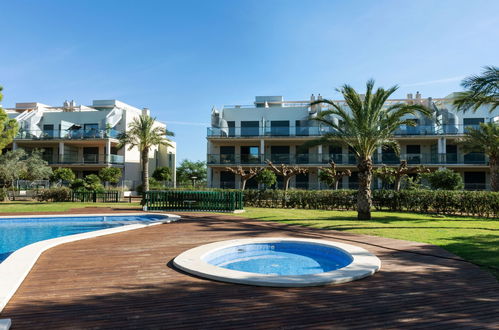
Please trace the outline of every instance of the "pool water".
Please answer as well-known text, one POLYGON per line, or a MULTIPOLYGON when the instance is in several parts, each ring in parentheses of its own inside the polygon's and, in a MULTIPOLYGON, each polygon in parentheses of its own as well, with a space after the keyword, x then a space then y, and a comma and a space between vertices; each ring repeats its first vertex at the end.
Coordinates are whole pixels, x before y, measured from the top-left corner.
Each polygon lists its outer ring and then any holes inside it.
POLYGON ((258 243, 227 247, 210 253, 203 258, 207 263, 220 267, 232 270, 254 273, 276 275, 305 275, 322 273, 332 271, 349 265, 353 260, 352 256, 338 248, 315 244, 311 244, 296 242, 277 242, 273 243, 258 243))
POLYGON ((164 220, 166 216, 162 215, 149 215, 104 216, 85 216, 63 217, 45 217, 41 218, 37 217, 29 218, 0 218, 0 263, 16 250, 33 243, 44 240, 64 236, 82 233, 137 223, 142 224, 164 220))

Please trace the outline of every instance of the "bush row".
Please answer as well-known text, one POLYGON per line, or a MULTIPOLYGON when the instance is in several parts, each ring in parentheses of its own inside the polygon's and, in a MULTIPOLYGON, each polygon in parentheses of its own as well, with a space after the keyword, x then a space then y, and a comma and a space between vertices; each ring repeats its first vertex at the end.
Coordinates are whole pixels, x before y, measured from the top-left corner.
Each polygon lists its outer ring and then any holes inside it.
MULTIPOLYGON (((398 192, 391 190, 373 190, 373 205, 376 210, 407 211, 425 213, 435 213, 478 216, 485 217, 499 217, 499 192, 475 191, 416 190, 403 190, 398 192)), ((331 210, 335 209, 344 210, 356 210, 357 190, 349 190, 318 191, 308 190, 292 190, 288 191, 278 190, 245 190, 244 195, 245 206, 270 208, 297 208, 331 210)))

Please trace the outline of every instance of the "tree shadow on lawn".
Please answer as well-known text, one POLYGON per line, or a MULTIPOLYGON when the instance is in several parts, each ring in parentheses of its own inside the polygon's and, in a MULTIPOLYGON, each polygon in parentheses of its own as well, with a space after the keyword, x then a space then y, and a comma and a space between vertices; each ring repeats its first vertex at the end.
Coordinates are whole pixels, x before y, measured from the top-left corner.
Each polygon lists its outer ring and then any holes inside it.
POLYGON ((499 279, 499 235, 475 235, 471 236, 461 236, 443 239, 444 243, 438 244, 445 249, 477 264, 486 266, 483 268, 485 268, 492 272, 499 279), (449 241, 446 244, 445 241, 449 241))

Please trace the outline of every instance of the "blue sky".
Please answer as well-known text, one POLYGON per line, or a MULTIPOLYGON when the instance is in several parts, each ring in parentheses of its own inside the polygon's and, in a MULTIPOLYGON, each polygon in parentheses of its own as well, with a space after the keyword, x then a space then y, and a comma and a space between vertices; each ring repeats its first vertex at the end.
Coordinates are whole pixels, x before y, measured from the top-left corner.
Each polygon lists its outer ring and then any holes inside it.
POLYGON ((0 85, 4 86, 3 107, 12 107, 16 102, 33 101, 59 106, 65 99, 74 99, 79 104, 90 104, 92 99, 118 99, 138 107, 149 107, 154 115, 176 133, 179 159, 206 160, 206 131, 211 107, 226 104, 252 104, 255 95, 281 95, 290 100, 308 99, 311 93, 337 98, 334 89, 346 82, 362 90, 367 79, 374 78, 382 86, 401 85, 396 97, 419 91, 425 96, 441 97, 460 89, 459 82, 464 76, 480 72, 483 65, 499 65, 499 1, 441 1, 294 1, 290 0, 230 1, 113 1, 20 0, 4 2, 0 5, 0 85))

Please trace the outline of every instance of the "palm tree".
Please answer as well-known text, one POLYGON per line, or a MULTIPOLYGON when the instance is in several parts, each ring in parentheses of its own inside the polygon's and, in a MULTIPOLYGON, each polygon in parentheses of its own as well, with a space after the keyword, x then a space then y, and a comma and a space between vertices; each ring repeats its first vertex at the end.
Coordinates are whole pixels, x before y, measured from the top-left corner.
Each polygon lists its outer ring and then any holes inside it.
POLYGON ((374 80, 369 80, 366 85, 366 95, 360 95, 350 86, 346 84, 337 90, 342 93, 349 110, 344 108, 334 101, 325 99, 311 103, 311 105, 322 103, 329 105, 329 110, 321 112, 313 119, 333 129, 319 139, 311 142, 306 145, 335 144, 341 143, 350 147, 356 156, 359 182, 357 198, 357 205, 358 219, 366 220, 371 219, 371 210, 372 204, 371 187, 373 165, 372 156, 378 147, 392 147, 398 154, 399 147, 393 136, 394 131, 401 125, 415 126, 415 121, 406 117, 420 113, 428 117, 432 112, 420 104, 411 104, 399 103, 385 106, 385 102, 399 87, 395 86, 388 89, 379 88, 374 92, 374 80), (332 119, 336 117, 339 121, 332 119))
POLYGON ((484 152, 489 158, 489 163, 491 182, 491 189, 494 191, 499 191, 499 124, 495 123, 481 123, 479 128, 468 127, 463 138, 459 140, 459 144, 462 146, 465 152, 471 152, 475 151, 484 152))
POLYGON ((457 109, 461 111, 465 111, 470 109, 474 112, 478 110, 483 105, 490 105, 489 113, 493 111, 499 106, 499 67, 487 66, 481 75, 476 75, 468 77, 462 81, 461 85, 468 90, 463 92, 456 93, 453 102, 457 109))
POLYGON ((156 119, 146 114, 144 114, 134 119, 129 125, 127 131, 121 133, 118 137, 119 141, 118 148, 123 148, 124 146, 128 146, 128 150, 132 150, 135 146, 138 148, 141 154, 142 172, 142 179, 143 191, 145 192, 149 190, 149 175, 148 171, 149 163, 149 150, 154 146, 164 145, 165 146, 171 146, 170 141, 166 136, 173 136, 174 134, 163 127, 155 125, 156 119))

